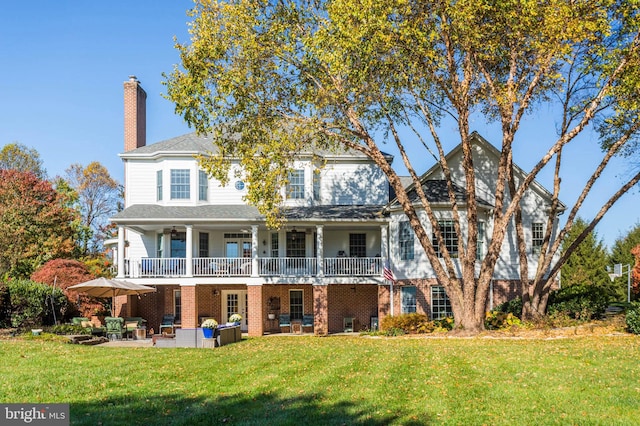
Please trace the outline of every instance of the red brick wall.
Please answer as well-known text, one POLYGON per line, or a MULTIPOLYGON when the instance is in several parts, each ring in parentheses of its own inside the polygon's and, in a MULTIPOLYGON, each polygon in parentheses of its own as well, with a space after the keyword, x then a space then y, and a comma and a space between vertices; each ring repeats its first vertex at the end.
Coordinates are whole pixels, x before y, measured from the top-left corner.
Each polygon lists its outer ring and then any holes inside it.
POLYGON ((181 286, 181 324, 182 328, 195 328, 199 325, 198 318, 198 304, 196 286, 181 286))
POLYGON ((378 316, 378 286, 374 284, 368 285, 360 284, 356 285, 340 284, 340 285, 328 285, 328 329, 329 333, 341 332, 344 331, 344 317, 355 317, 354 326, 354 331, 358 331, 368 329, 370 325, 371 316, 378 316))
POLYGON ((137 80, 132 76, 129 81, 124 82, 124 150, 129 151, 146 145, 146 93, 142 88, 137 80))
POLYGON ((264 323, 266 316, 265 310, 266 308, 263 302, 263 290, 262 286, 247 286, 248 294, 247 292, 248 302, 248 336, 262 336, 264 332, 264 323))
POLYGON ((314 334, 323 336, 329 333, 328 327, 329 320, 328 309, 328 286, 324 285, 313 286, 313 303, 314 325, 314 334))

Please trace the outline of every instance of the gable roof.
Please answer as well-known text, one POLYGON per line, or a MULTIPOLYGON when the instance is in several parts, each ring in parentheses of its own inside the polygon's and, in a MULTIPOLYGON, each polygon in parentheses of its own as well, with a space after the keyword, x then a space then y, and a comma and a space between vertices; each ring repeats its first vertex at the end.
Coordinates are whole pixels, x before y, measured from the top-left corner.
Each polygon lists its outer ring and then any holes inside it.
MULTIPOLYGON (((430 202, 448 202, 449 199, 446 187, 446 181, 438 179, 431 179, 429 178, 441 170, 439 163, 436 163, 423 174, 420 178, 425 194, 430 202), (428 196, 431 192, 434 201, 428 196)), ((480 146, 484 153, 499 158, 502 153, 497 148, 475 131, 470 134, 471 143, 480 146)), ((535 180, 531 184, 530 188, 548 199, 552 198, 552 194, 535 180)), ((454 191, 456 194, 456 200, 466 202, 466 190, 460 187, 454 183, 454 191), (462 192, 462 198, 459 192, 462 192)), ((460 153, 462 150, 462 142, 446 154, 445 158, 449 160, 460 153)), ((407 189, 408 195, 412 202, 418 201, 417 196, 413 182, 407 189)), ((476 197, 479 206, 493 207, 493 204, 488 201, 483 199, 479 195, 476 197)), ((518 166, 514 164, 514 172, 521 177, 527 176, 527 173, 518 166)), ((390 209, 399 205, 397 198, 393 198, 384 210, 390 209)), ((561 202, 559 202, 559 212, 565 211, 566 206, 561 202)))

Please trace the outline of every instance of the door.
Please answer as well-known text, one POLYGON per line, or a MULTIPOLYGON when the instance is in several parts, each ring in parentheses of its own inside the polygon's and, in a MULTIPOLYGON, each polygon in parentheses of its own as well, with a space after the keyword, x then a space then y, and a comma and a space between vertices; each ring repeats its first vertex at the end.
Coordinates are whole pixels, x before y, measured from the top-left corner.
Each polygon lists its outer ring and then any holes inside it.
POLYGON ((248 315, 247 290, 222 290, 222 304, 223 322, 226 322, 232 314, 239 313, 242 317, 241 326, 241 330, 245 332, 248 330, 247 313, 248 315))

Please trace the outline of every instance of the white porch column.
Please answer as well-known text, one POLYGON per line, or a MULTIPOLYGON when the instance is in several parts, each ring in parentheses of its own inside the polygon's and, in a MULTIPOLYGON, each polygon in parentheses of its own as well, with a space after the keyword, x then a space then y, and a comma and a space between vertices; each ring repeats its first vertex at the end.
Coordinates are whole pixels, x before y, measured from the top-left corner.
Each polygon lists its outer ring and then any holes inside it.
POLYGON ((258 226, 253 224, 251 228, 252 232, 252 270, 251 277, 258 277, 258 226))
POLYGON ((381 225, 381 248, 380 246, 381 252, 381 258, 383 263, 383 267, 387 262, 389 257, 388 236, 388 225, 381 225))
POLYGON ((193 276, 193 225, 186 225, 186 255, 185 276, 189 277, 193 276))
POLYGON ((120 226, 118 228, 118 237, 117 260, 117 278, 125 278, 125 232, 124 227, 120 226))
POLYGON ((323 242, 323 225, 316 225, 317 241, 317 277, 324 277, 324 266, 323 268, 324 263, 323 242))

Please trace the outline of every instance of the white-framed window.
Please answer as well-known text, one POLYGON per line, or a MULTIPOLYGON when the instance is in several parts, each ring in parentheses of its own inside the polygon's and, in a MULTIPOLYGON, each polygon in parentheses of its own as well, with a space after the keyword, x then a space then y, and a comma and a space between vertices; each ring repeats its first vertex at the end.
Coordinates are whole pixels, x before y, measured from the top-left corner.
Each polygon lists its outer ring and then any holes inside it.
MULTIPOLYGON (((454 224, 453 220, 442 220, 438 222, 439 224, 440 231, 443 237, 447 251, 449 252, 450 256, 455 258, 458 257, 458 237, 455 231, 454 224)), ((436 238, 435 231, 432 235, 432 244, 436 253, 438 257, 442 258, 443 256, 436 238)))
POLYGON ((177 324, 181 323, 181 291, 182 290, 178 289, 177 290, 173 290, 173 302, 174 314, 175 318, 174 320, 177 324))
POLYGON ((431 286, 431 315, 433 320, 439 320, 448 317, 453 317, 453 313, 451 307, 450 301, 445 291, 443 286, 431 286))
POLYGON ((298 232, 294 230, 286 233, 286 257, 292 257, 301 258, 306 257, 306 240, 304 232, 298 232))
POLYGON ((304 199, 305 193, 304 170, 300 169, 290 171, 287 187, 286 189, 287 193, 286 195, 288 199, 304 199))
POLYGON ((303 300, 303 290, 289 290, 289 311, 291 320, 302 320, 304 312, 303 300))
POLYGON ((163 175, 162 170, 158 170, 156 173, 156 177, 157 197, 157 201, 162 201, 163 197, 163 175))
POLYGON ((190 171, 187 169, 171 169, 171 199, 190 199, 190 171))
POLYGON ((410 313, 415 313, 417 304, 416 297, 416 286, 402 286, 401 289, 401 313, 405 314, 410 313))
POLYGON ((477 249, 476 254, 476 260, 482 260, 484 256, 485 231, 485 222, 483 221, 479 221, 477 225, 478 227, 477 249))
POLYGON ((366 233, 349 233, 349 253, 350 257, 366 257, 366 233))
POLYGON ((199 177, 199 200, 202 201, 206 201, 208 198, 208 176, 206 172, 200 170, 198 175, 199 177))
POLYGON ((163 257, 164 239, 164 234, 160 233, 158 235, 157 233, 156 244, 156 256, 157 258, 161 258, 163 257))
POLYGON ((321 192, 321 184, 320 171, 318 170, 314 170, 313 175, 313 200, 316 201, 320 201, 321 197, 320 190, 321 192))
POLYGON ((271 257, 279 257, 279 235, 277 232, 273 232, 272 234, 271 232, 271 257))
POLYGON ((400 221, 399 224, 399 236, 398 240, 399 242, 400 260, 414 260, 414 232, 410 225, 408 221, 400 221))
POLYGON ((539 254, 541 250, 544 238, 544 223, 533 222, 532 225, 532 250, 534 254, 539 254))

